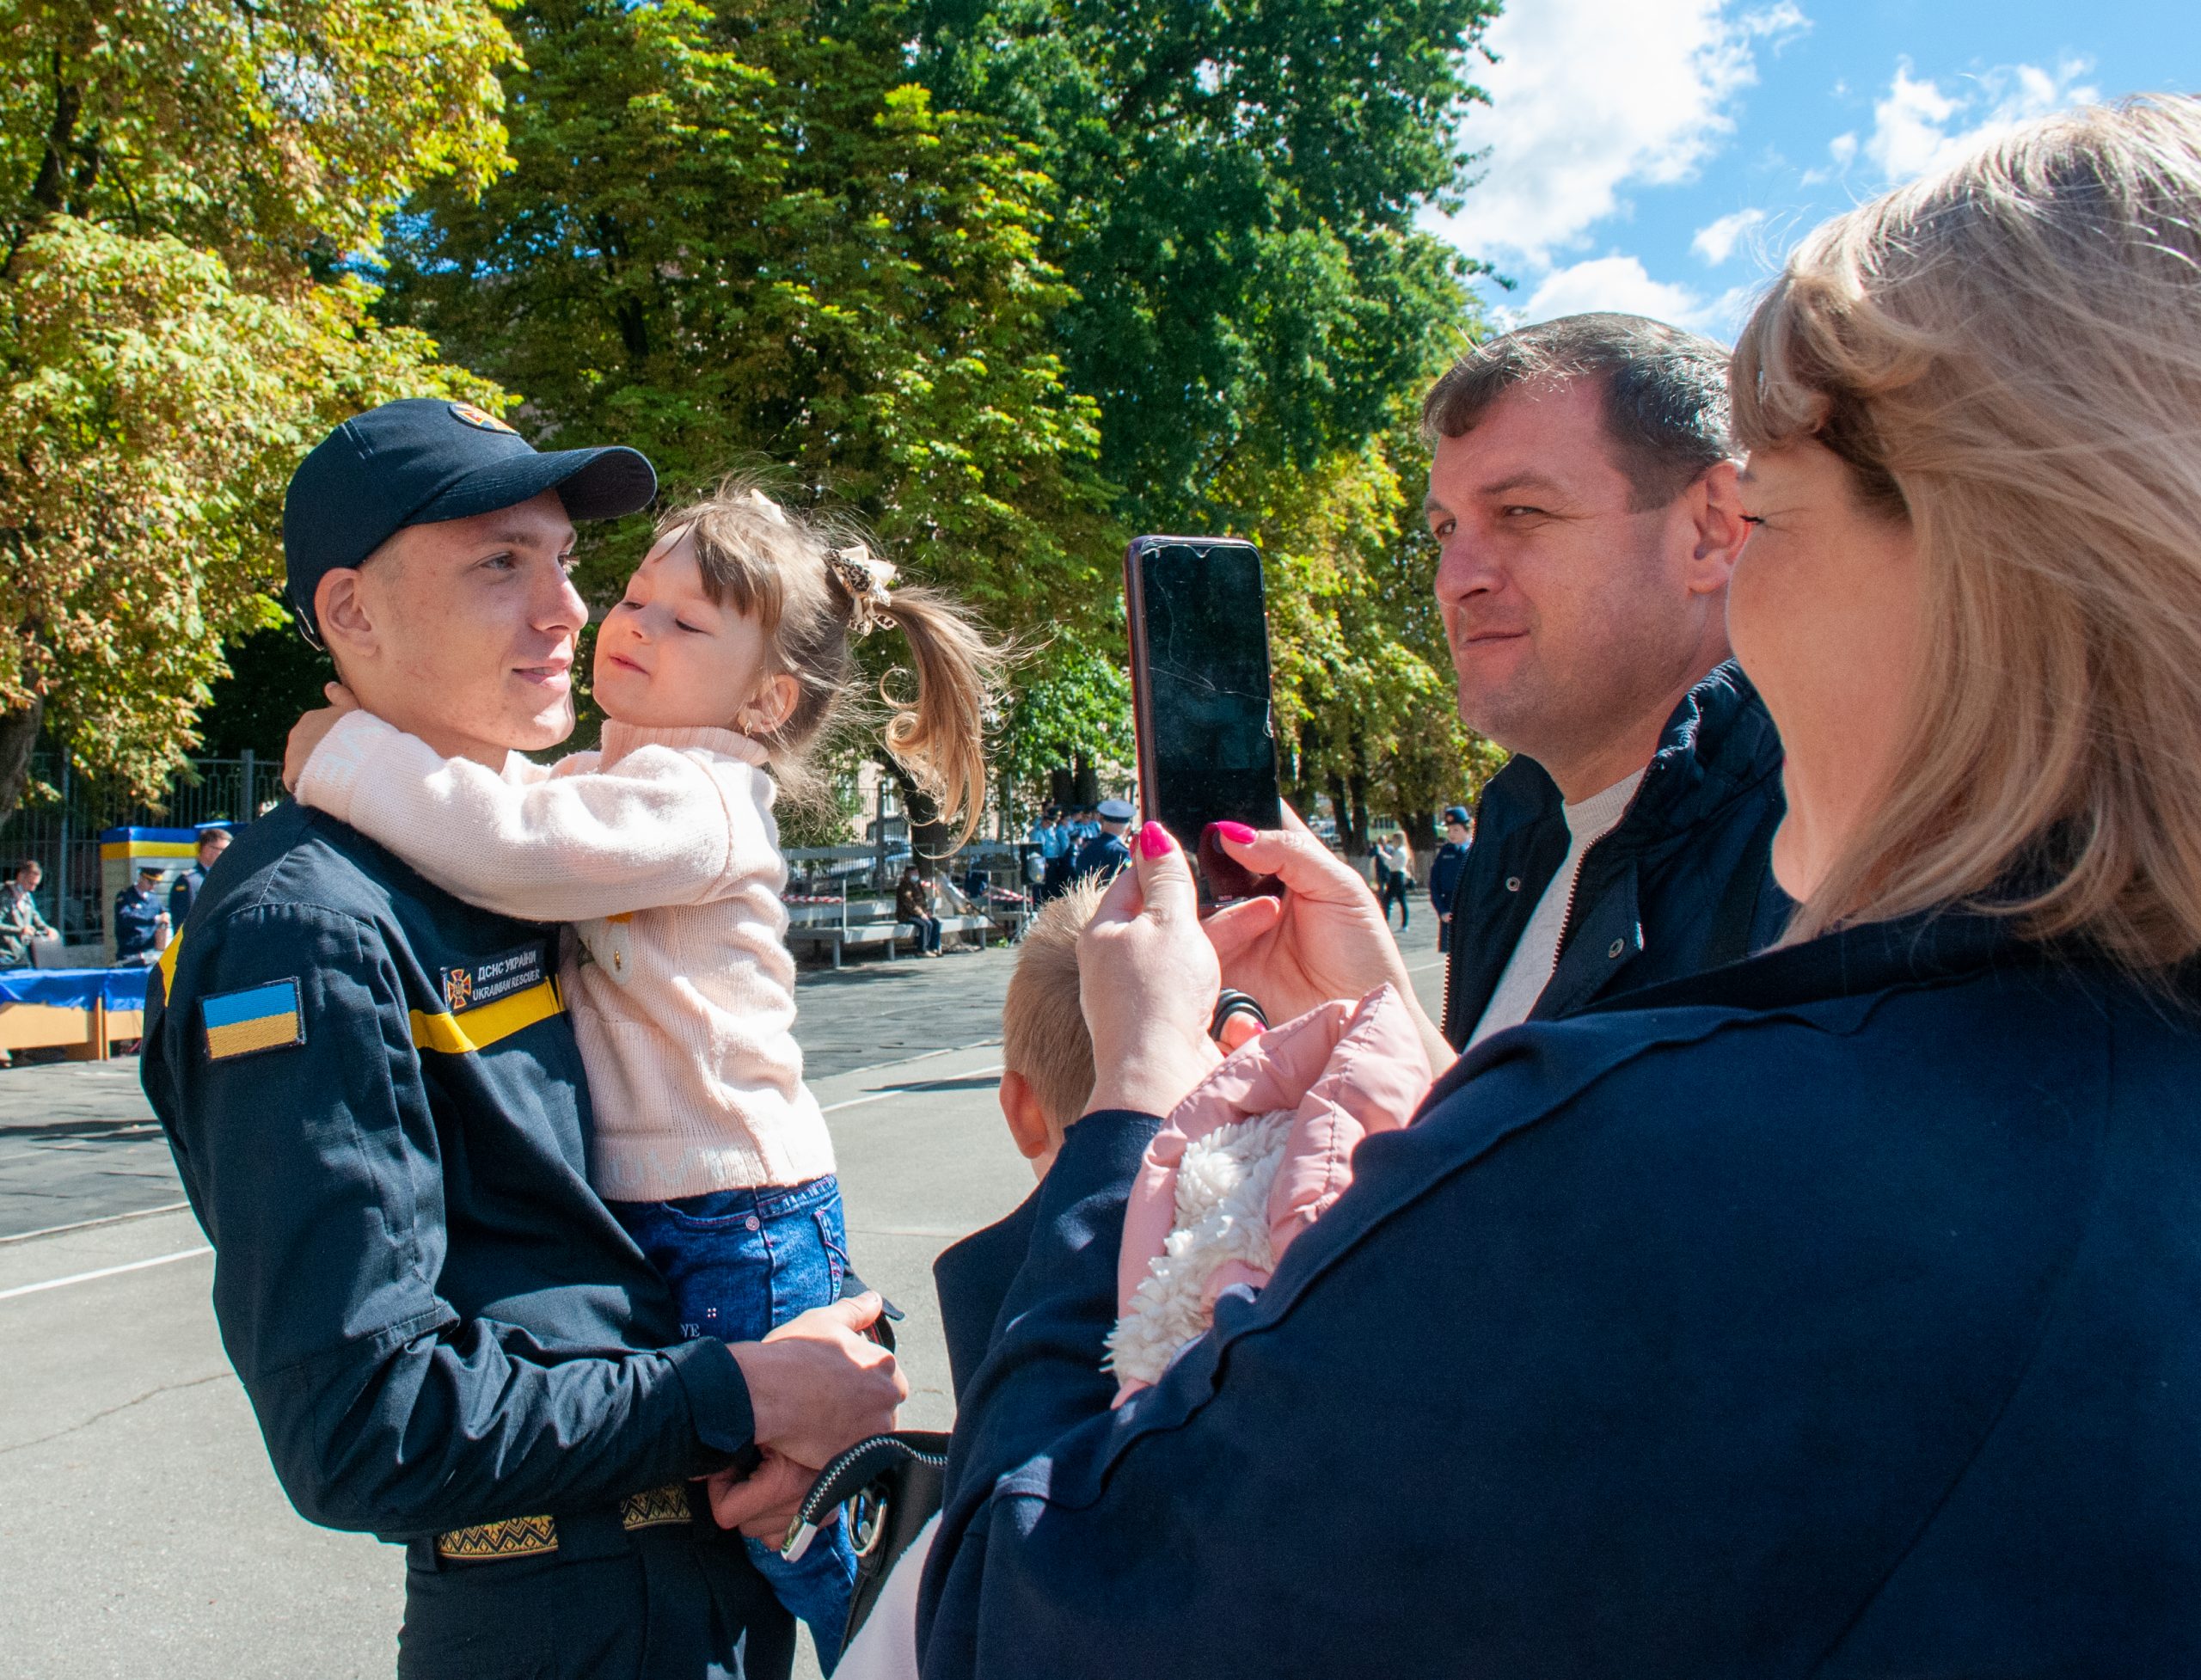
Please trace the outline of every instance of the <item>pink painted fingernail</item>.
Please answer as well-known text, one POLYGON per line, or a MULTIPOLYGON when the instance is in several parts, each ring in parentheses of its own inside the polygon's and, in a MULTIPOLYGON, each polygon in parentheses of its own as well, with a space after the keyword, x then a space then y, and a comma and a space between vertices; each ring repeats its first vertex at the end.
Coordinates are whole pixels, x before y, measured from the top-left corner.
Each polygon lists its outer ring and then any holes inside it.
POLYGON ((1160 823, 1150 822, 1141 829, 1138 837, 1138 848, 1141 855, 1149 859, 1158 858, 1171 850, 1173 841, 1168 832, 1160 823))
POLYGON ((1257 837, 1256 832, 1248 825, 1235 821, 1220 821, 1212 825, 1214 831, 1223 838, 1237 844, 1247 844, 1254 843, 1257 837))

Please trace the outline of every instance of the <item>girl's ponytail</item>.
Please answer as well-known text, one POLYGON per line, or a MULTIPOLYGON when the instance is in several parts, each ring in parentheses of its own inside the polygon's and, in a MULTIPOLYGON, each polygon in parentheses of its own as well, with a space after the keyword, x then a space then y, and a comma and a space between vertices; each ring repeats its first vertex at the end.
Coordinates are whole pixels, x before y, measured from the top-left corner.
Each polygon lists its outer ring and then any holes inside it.
MULTIPOLYGON (((776 670, 795 678, 794 704, 776 727, 760 733, 785 795, 815 800, 820 785, 811 759, 814 748, 850 710, 868 723, 873 714, 849 692, 856 668, 850 643, 877 628, 898 628, 909 641, 917 684, 913 700, 899 701, 880 685, 890 712, 883 734, 887 749, 951 824, 959 822, 959 847, 975 833, 988 795, 984 727, 1007 657, 948 596, 923 586, 894 587, 895 567, 875 558, 855 530, 785 510, 751 480, 737 476, 724 480, 714 493, 660 519, 659 541, 689 533, 710 597, 757 617, 770 642, 776 670)), ((749 698, 729 696, 729 717, 749 698)))
POLYGON ((1004 655, 947 596, 924 586, 889 589, 882 622, 898 628, 907 641, 916 669, 917 692, 913 702, 898 702, 882 684, 881 695, 894 709, 883 734, 887 748, 937 805, 943 822, 960 824, 955 844, 961 846, 976 832, 989 792, 984 739, 986 714, 1005 661, 1004 655))

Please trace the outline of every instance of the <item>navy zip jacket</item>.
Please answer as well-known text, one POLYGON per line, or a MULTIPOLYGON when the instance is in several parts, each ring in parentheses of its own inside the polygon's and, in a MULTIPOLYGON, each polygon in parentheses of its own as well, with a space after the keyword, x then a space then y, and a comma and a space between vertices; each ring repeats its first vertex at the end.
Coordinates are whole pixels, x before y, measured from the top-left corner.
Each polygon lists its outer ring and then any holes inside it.
POLYGON ((1125 1198, 1154 1117, 1100 1112, 1075 1125, 1039 1195, 1030 1248, 959 1418, 942 1525, 926 1571, 918 1641, 927 1678, 1145 1675, 1604 1677, 2162 1677, 2201 1674, 2201 1036, 2192 1003, 2023 943, 1992 918, 1954 915, 1842 931, 1574 1015, 1496 1033, 1444 1076, 1414 1126, 1364 1144, 1351 1191, 1290 1252, 1257 1300, 1226 1293, 1211 1331, 1121 1410, 1101 1369, 1125 1198))
MULTIPOLYGON (((1755 690, 1734 663, 1721 664, 1691 690, 1674 712, 1622 822, 1588 849, 1578 877, 1554 972, 1531 1015, 1536 1020, 1563 1016, 1616 993, 1678 978, 1736 960, 1777 938, 1793 907, 1770 878, 1770 840, 1784 808, 1778 735, 1755 690)), ((1571 845, 1559 788, 1536 762, 1517 755, 1483 789, 1474 836, 1456 888, 1442 1030, 1456 1049, 1464 1045, 1485 1012, 1524 930, 1571 845)))

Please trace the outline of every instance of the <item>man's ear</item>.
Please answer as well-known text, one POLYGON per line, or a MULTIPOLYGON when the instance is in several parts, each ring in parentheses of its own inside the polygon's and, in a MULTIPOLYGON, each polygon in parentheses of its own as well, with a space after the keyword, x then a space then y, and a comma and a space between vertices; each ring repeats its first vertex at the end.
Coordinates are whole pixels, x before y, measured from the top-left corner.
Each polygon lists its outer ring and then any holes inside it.
POLYGON ((1737 559, 1750 532, 1738 487, 1738 468, 1733 462, 1721 462, 1707 471, 1683 493, 1683 504, 1692 526, 1693 546, 1685 571, 1685 580, 1692 594, 1715 595, 1727 587, 1737 559))
POLYGON ((999 1088, 999 1102, 1015 1144, 1024 1158, 1035 1161, 1051 1151, 1055 1145, 1048 1118, 1028 1080, 1020 1071, 1004 1071, 999 1088))
POLYGON ((359 568, 340 567, 325 573, 316 585, 314 596, 314 615, 322 643, 339 666, 371 662, 379 650, 378 633, 361 590, 362 573, 359 568))

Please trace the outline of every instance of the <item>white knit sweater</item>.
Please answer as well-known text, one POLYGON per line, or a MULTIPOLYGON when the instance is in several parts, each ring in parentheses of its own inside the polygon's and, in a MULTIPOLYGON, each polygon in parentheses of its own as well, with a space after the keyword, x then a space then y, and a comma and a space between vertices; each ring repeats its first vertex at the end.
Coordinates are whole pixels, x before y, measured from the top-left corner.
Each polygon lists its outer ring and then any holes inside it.
POLYGON ((661 1200, 720 1190, 797 1184, 835 1171, 832 1145, 793 1036, 794 963, 786 944, 785 877, 763 750, 747 738, 718 728, 647 729, 607 722, 601 752, 571 755, 548 770, 513 754, 501 775, 466 760, 446 760, 424 742, 364 712, 342 718, 311 756, 297 796, 384 844, 433 883, 468 901, 518 918, 577 923, 578 941, 561 977, 590 1083, 595 1120, 590 1167, 592 1183, 609 1199, 661 1200))

